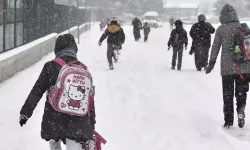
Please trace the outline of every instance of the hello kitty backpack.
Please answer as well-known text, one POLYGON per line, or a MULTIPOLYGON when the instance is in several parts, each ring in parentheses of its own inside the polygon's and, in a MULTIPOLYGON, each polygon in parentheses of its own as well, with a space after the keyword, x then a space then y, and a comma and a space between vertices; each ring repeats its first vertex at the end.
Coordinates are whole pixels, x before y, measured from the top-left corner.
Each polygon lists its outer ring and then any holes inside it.
POLYGON ((60 58, 55 58, 57 59, 52 60, 61 66, 62 66, 59 73, 58 78, 55 85, 50 88, 47 93, 48 99, 49 102, 54 109, 59 112, 71 115, 78 116, 84 116, 88 115, 94 100, 93 95, 94 97, 94 88, 91 74, 90 74, 85 65, 78 61, 71 62, 67 64, 65 61, 60 58))

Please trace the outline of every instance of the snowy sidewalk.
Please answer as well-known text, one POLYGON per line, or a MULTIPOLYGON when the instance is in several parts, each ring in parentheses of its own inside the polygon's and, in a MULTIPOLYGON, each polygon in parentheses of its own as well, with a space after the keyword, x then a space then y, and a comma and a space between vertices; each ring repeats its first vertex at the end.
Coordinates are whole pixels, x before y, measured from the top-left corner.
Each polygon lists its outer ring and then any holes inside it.
MULTIPOLYGON (((120 60, 115 66, 115 71, 109 71, 106 56, 106 42, 105 40, 102 47, 98 47, 98 40, 102 33, 96 27, 96 31, 87 32, 81 36, 81 42, 78 55, 79 59, 84 62, 88 66, 94 77, 94 82, 96 86, 96 96, 97 130, 107 139, 108 143, 103 148, 103 150, 196 150, 246 150, 250 148, 250 143, 238 140, 225 133, 221 127, 223 123, 221 86, 221 78, 219 74, 219 63, 216 64, 216 68, 209 76, 202 72, 196 72, 194 64, 193 56, 188 55, 189 49, 184 51, 182 72, 170 70, 172 51, 167 51, 167 43, 170 33, 168 25, 161 28, 153 29, 149 37, 148 43, 141 42, 137 43, 133 41, 132 28, 125 25, 126 43, 123 48, 120 60)), ((0 123, 0 133, 2 140, 0 146, 0 150, 44 150, 48 149, 48 144, 40 138, 40 127, 44 106, 45 96, 38 105, 32 117, 24 128, 19 127, 18 120, 20 109, 29 93, 41 70, 44 63, 54 58, 53 52, 31 68, 25 70, 6 82, 0 85, 0 92, 2 103, 0 107, 1 118, 0 123)), ((249 110, 247 106, 247 128, 249 129, 250 122, 249 115, 249 110)), ((188 43, 191 44, 191 38, 188 43)))

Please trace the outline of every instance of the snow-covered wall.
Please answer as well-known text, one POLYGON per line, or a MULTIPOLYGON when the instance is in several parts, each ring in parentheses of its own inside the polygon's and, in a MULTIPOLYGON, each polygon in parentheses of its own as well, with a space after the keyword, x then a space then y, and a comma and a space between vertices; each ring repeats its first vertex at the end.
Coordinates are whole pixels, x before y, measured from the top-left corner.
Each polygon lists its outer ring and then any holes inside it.
MULTIPOLYGON (((22 46, 10 51, 4 53, 0 55, 0 83, 10 78, 17 73, 29 67, 37 62, 43 57, 47 55, 48 53, 53 52, 56 39, 57 39, 58 35, 64 34, 70 32, 76 39, 78 34, 77 30, 78 28, 76 27, 71 28, 71 29, 59 34, 55 33, 53 33, 45 37, 36 40, 32 42, 22 46)), ((85 24, 80 26, 80 34, 90 29, 90 25, 89 24, 85 24)))

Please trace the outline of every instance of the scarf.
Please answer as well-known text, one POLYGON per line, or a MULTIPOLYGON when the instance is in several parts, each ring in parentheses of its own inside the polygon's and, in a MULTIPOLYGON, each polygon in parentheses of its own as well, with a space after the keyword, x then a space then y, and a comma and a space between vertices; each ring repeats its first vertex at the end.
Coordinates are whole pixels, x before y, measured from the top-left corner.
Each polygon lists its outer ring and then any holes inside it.
POLYGON ((66 48, 68 49, 64 49, 60 51, 55 54, 57 58, 58 57, 62 58, 65 57, 72 57, 76 59, 77 59, 77 53, 74 49, 66 48))

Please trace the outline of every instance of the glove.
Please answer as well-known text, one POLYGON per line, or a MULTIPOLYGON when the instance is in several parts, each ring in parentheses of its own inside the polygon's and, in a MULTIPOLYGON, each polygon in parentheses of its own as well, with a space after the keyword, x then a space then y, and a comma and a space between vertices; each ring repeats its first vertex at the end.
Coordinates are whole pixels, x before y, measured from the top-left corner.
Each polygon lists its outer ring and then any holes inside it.
POLYGON ((214 61, 210 61, 208 66, 206 70, 206 74, 209 74, 213 69, 216 62, 214 61))
POLYGON ((25 123, 29 120, 28 119, 25 115, 21 114, 20 115, 19 122, 21 127, 25 124, 27 124, 25 123))
POLYGON ((97 44, 100 46, 103 44, 100 42, 97 44))

